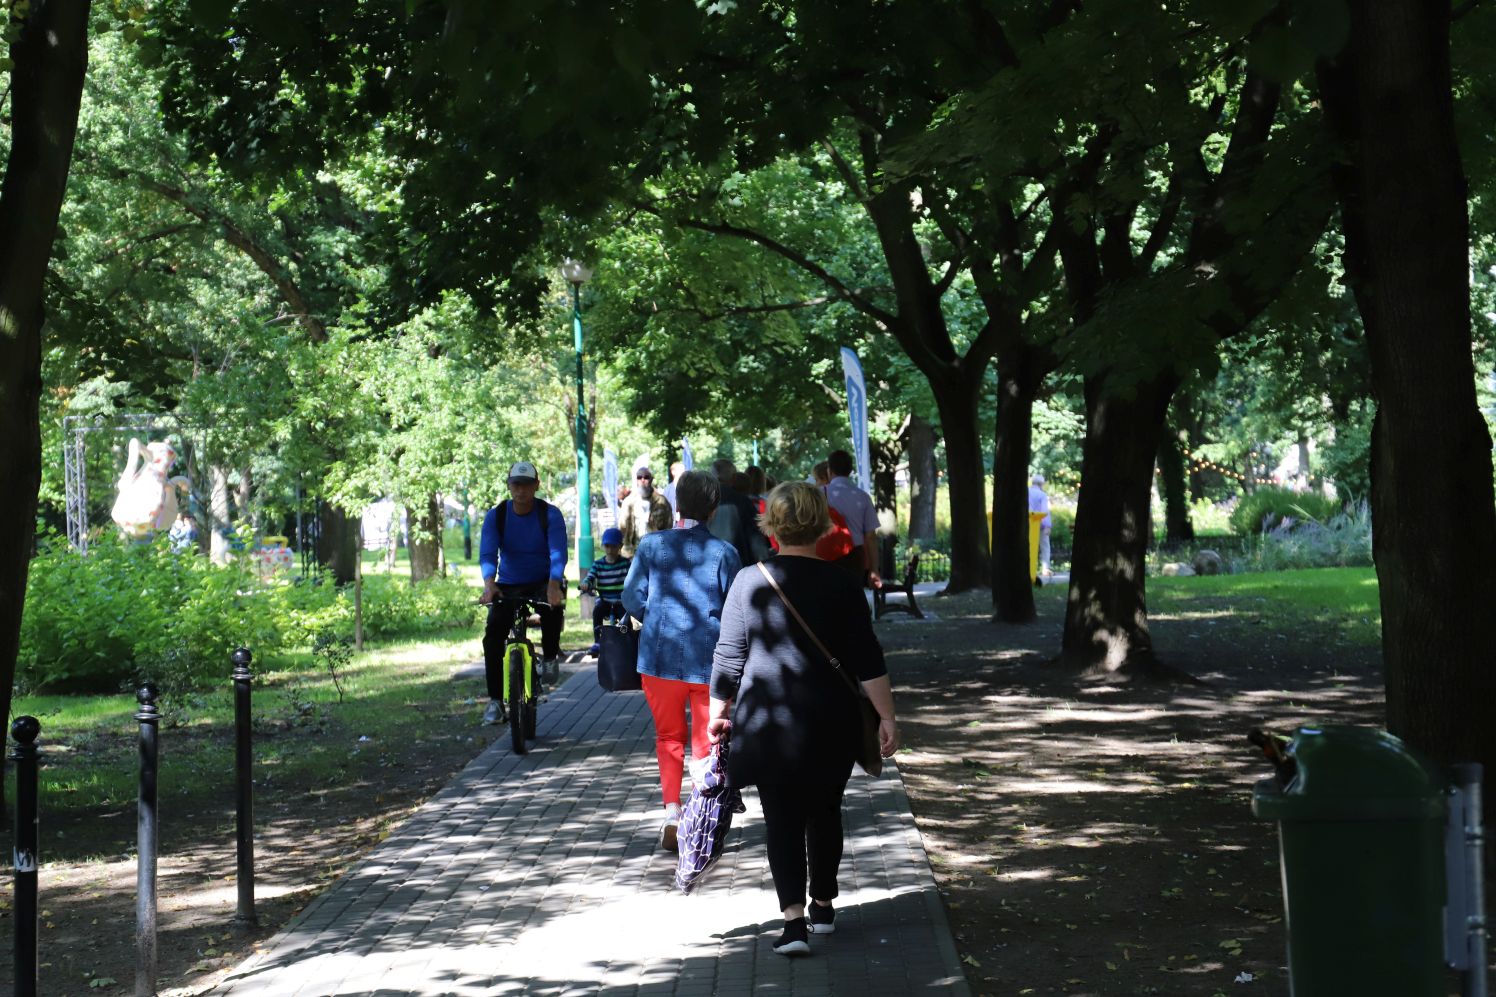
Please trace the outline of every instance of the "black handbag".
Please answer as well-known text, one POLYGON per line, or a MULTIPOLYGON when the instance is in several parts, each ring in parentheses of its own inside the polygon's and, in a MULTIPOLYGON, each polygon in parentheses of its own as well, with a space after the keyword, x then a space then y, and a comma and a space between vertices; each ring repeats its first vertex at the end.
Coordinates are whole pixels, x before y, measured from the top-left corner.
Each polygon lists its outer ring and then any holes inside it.
POLYGON ((759 562, 757 566, 793 617, 836 671, 848 685, 858 706, 860 725, 859 737, 855 755, 856 762, 870 777, 881 775, 883 764, 879 734, 880 718, 875 708, 858 683, 843 669, 839 660, 830 653, 794 607, 763 563, 759 562))
POLYGON ((642 690, 642 679, 637 670, 637 662, 640 632, 632 627, 630 618, 626 616, 618 624, 608 623, 602 626, 598 640, 599 646, 597 676, 600 687, 610 692, 642 690))

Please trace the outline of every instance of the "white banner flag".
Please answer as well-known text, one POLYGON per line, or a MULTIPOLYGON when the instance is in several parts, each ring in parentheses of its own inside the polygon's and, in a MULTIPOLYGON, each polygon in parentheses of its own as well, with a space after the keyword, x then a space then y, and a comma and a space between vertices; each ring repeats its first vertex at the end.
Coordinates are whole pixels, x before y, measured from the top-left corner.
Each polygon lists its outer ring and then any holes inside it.
POLYGON ((844 372, 846 393, 854 456, 859 486, 870 495, 872 494, 872 479, 868 431, 867 399, 863 372, 857 354, 849 348, 844 347, 840 350, 844 372))
POLYGON ((610 449, 604 449, 604 480, 605 496, 613 525, 618 525, 618 466, 616 454, 610 449))

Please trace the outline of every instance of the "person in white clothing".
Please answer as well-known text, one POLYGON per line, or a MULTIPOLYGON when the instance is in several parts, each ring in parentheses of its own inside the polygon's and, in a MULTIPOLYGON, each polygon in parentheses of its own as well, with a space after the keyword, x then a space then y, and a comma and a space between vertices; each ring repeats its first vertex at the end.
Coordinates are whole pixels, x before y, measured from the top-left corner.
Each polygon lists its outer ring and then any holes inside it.
POLYGON ((1052 520, 1049 497, 1044 489, 1045 479, 1042 474, 1034 474, 1029 491, 1029 513, 1044 513, 1040 526, 1038 556, 1040 576, 1051 576, 1051 553, 1050 536, 1052 520))
POLYGON ((877 530, 879 522, 871 497, 855 485, 849 478, 853 468, 853 459, 845 450, 837 450, 828 455, 827 464, 830 480, 826 487, 827 502, 842 515, 852 536, 855 551, 846 558, 849 567, 858 571, 867 586, 876 589, 882 589, 882 581, 878 569, 877 530), (860 566, 856 560, 860 552, 860 566))

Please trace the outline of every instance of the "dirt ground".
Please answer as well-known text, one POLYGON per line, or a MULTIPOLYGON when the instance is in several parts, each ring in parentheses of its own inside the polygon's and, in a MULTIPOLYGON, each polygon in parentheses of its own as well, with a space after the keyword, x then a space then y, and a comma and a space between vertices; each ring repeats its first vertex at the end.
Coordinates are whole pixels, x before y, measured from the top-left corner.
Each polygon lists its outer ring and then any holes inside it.
POLYGON ((880 624, 895 678, 906 751, 897 756, 945 902, 968 980, 980 995, 1288 995, 1285 941, 1275 826, 1251 817, 1251 786, 1272 772, 1243 736, 1254 725, 1287 732, 1308 721, 1379 724, 1382 698, 1378 649, 1344 642, 1334 630, 1285 632, 1260 614, 1209 602, 1194 603, 1188 613, 1151 619, 1159 656, 1208 683, 1201 686, 1080 682, 1048 662, 1058 649, 1064 592, 1059 587, 1041 593, 1041 623, 1024 628, 991 624, 985 594, 925 601, 942 622, 880 624))
MULTIPOLYGON (((1269 770, 1243 739, 1254 724, 1285 731, 1308 721, 1379 722, 1381 695, 1377 649, 1344 642, 1334 630, 1286 632, 1261 614, 1203 602, 1152 622, 1160 655, 1206 681, 1200 686, 1081 683, 1046 663, 1058 648, 1063 589, 1040 592, 1041 622, 1025 628, 991 624, 986 593, 924 600, 937 619, 925 623, 894 616, 878 624, 895 680, 905 745, 898 760, 947 907, 968 979, 977 993, 1011 995, 1286 995, 1285 944, 1274 827, 1250 816, 1250 787, 1269 770)), ((474 728, 468 716, 449 737, 423 743, 421 766, 386 766, 333 792, 308 786, 273 785, 260 793, 258 854, 260 927, 244 933, 231 927, 234 903, 232 803, 172 817, 163 829, 160 956, 162 993, 180 997, 207 989, 473 757, 498 730, 474 728)), ((133 987, 134 807, 42 829, 54 855, 44 877, 43 994, 129 993, 133 987), (58 861, 90 854, 116 857, 92 861, 58 861)), ((9 945, 0 956, 0 979, 9 979, 9 945)))

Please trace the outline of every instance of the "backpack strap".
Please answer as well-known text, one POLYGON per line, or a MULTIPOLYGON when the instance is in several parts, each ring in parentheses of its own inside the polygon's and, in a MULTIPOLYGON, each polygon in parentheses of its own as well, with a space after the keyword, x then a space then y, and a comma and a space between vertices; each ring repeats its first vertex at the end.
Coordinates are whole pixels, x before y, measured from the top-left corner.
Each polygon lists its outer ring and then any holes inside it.
MULTIPOLYGON (((506 499, 499 504, 496 519, 497 535, 500 554, 503 550, 506 519, 511 500, 506 499)), ((543 514, 542 530, 548 547, 549 539, 549 527, 554 507, 542 499, 537 498, 535 502, 543 514)))

